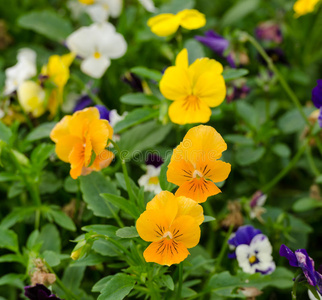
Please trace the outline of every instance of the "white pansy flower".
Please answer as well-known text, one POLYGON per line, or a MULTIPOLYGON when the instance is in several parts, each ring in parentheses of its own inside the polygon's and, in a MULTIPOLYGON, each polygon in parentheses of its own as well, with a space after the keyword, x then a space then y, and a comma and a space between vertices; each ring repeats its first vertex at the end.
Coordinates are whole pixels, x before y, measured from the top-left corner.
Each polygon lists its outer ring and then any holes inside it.
POLYGON ((261 234, 257 234, 251 241, 250 245, 242 244, 236 247, 236 255, 238 263, 241 268, 246 273, 254 274, 255 272, 259 272, 263 274, 268 274, 272 273, 275 269, 275 264, 272 257, 272 247, 268 239, 265 235, 261 234))
POLYGON ((85 10, 94 22, 99 22, 99 23, 107 21, 109 17, 110 16, 114 18, 118 17, 121 13, 123 4, 121 0, 97 0, 91 5, 86 5, 85 10))
POLYGON ((109 112, 109 122, 112 127, 113 127, 119 122, 123 120, 124 120, 124 119, 127 114, 127 112, 125 112, 121 115, 119 115, 116 109, 114 109, 109 112))
POLYGON ((116 32, 115 27, 109 23, 103 23, 101 24, 93 24, 87 27, 82 27, 77 30, 67 37, 66 43, 71 52, 75 53, 84 59, 81 64, 81 70, 86 74, 94 78, 101 78, 110 64, 110 59, 116 59, 122 57, 125 53, 127 49, 127 43, 122 35, 116 32))
POLYGON ((27 48, 23 48, 19 50, 17 57, 17 64, 5 70, 5 74, 6 76, 4 93, 7 95, 15 91, 24 81, 29 79, 37 74, 36 59, 36 52, 31 49, 27 48))
POLYGON ((140 186, 143 186, 145 191, 148 191, 153 192, 156 194, 160 193, 162 190, 160 186, 159 180, 158 176, 160 175, 161 167, 162 166, 156 167, 152 165, 147 165, 147 173, 139 178, 138 182, 140 186))
POLYGON ((156 12, 156 8, 153 1, 151 0, 138 0, 144 8, 148 11, 152 13, 156 12))

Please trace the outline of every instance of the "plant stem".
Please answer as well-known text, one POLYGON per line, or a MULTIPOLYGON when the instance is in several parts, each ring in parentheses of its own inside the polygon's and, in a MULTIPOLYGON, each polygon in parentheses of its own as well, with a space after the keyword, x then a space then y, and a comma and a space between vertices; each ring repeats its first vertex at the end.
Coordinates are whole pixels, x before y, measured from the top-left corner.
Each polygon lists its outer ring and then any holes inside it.
POLYGON ((307 146, 308 146, 308 139, 306 139, 304 143, 300 149, 298 150, 296 154, 286 167, 274 178, 266 185, 261 189, 263 193, 266 193, 280 181, 294 166, 298 161, 302 155, 305 151, 307 146))
POLYGON ((320 175, 320 171, 317 168, 314 162, 311 149, 310 147, 307 147, 306 150, 307 159, 309 164, 312 171, 316 177, 320 175))
POLYGON ((228 247, 228 241, 230 237, 233 230, 234 226, 235 225, 231 224, 226 234, 226 236, 222 247, 215 264, 215 268, 213 273, 216 273, 218 269, 219 269, 224 256, 228 247))
POLYGON ((127 170, 125 161, 122 157, 121 155, 121 151, 119 147, 113 140, 109 139, 108 143, 109 142, 112 143, 117 152, 118 155, 121 161, 121 164, 123 172, 126 185, 130 200, 134 202, 135 202, 135 198, 131 185, 127 170))
POLYGON ((178 277, 178 287, 176 297, 177 300, 181 299, 181 295, 183 282, 183 262, 181 262, 178 267, 179 276, 178 277))
POLYGON ((51 273, 55 274, 56 278, 56 283, 65 293, 68 298, 68 300, 78 300, 78 297, 73 294, 64 284, 59 278, 52 268, 46 262, 46 266, 50 273, 51 273))

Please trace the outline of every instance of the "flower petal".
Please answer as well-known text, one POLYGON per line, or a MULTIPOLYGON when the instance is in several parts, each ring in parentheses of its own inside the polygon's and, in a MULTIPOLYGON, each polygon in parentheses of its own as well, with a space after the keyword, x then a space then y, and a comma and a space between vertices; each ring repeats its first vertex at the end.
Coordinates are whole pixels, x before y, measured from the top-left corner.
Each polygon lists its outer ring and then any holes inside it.
POLYGON ((108 121, 106 120, 96 119, 89 123, 89 127, 88 134, 90 138, 94 152, 95 152, 97 156, 107 145, 108 140, 109 138, 111 139, 113 135, 113 130, 108 121))
MULTIPOLYGON (((227 179, 228 176, 231 170, 231 165, 228 163, 218 160, 214 161, 209 157, 210 158, 208 162, 205 163, 207 163, 207 167, 209 170, 209 174, 208 172, 205 176, 205 178, 210 179, 214 182, 221 182, 227 179)), ((210 152, 209 155, 210 157, 210 152)))
POLYGON ((175 197, 171 192, 167 191, 162 191, 154 197, 151 201, 147 203, 146 209, 149 210, 164 210, 167 205, 168 202, 172 203, 177 201, 176 200, 175 197))
POLYGON ((171 158, 171 160, 168 166, 167 175, 167 180, 170 182, 175 184, 179 186, 186 182, 187 180, 191 180, 193 175, 194 169, 193 165, 189 161, 184 159, 180 152, 181 147, 180 149, 175 149, 171 158))
POLYGON ((63 136, 68 135, 70 134, 69 129, 69 122, 71 118, 71 116, 64 116, 62 120, 55 125, 50 134, 50 139, 56 143, 60 137, 61 138, 63 136))
POLYGON ((87 58, 81 63, 81 70, 86 74, 94 78, 101 78, 110 64, 110 60, 108 58, 101 56, 100 58, 96 58, 93 56, 91 56, 87 58))
POLYGON ((221 192, 221 191, 213 182, 202 179, 204 178, 200 178, 198 179, 196 178, 194 179, 186 182, 179 187, 175 194, 177 196, 184 196, 189 198, 199 203, 205 202, 209 196, 212 196, 217 194, 221 192))
POLYGON ((179 209, 178 210, 177 217, 186 215, 192 217, 197 223, 199 225, 204 221, 204 217, 203 210, 202 206, 197 203, 193 200, 186 197, 181 196, 177 198, 179 206, 178 204, 179 209))
POLYGON ((179 24, 180 21, 178 17, 170 13, 166 13, 168 14, 161 14, 156 16, 149 19, 147 24, 151 29, 152 32, 157 35, 162 37, 164 36, 168 36, 174 33, 178 30, 179 24))
POLYGON ((182 49, 178 55, 177 55, 175 63, 176 67, 185 68, 183 69, 188 69, 188 63, 189 65, 188 58, 188 52, 186 48, 182 49))
POLYGON ((190 254, 186 246, 181 243, 176 243, 171 240, 164 239, 158 242, 154 242, 147 247, 143 254, 146 261, 149 262, 154 262, 163 265, 171 266, 173 264, 177 264, 182 261, 190 254))
POLYGON ((95 52, 96 38, 95 33, 94 35, 90 27, 82 27, 77 30, 67 37, 66 42, 67 47, 71 50, 70 51, 75 53, 83 58, 89 57, 90 56, 95 52))
POLYGON ((211 114, 211 110, 207 104, 199 99, 193 100, 179 100, 175 101, 170 105, 168 113, 170 118, 172 122, 181 125, 195 123, 206 123, 209 121, 211 114))
POLYGON ((82 143, 82 140, 79 138, 75 136, 69 135, 65 135, 61 137, 56 141, 56 146, 55 150, 57 155, 59 158, 60 159, 65 162, 69 162, 69 156, 75 144, 80 143, 78 144, 82 143))
POLYGON ((182 11, 180 11, 177 15, 177 16, 180 20, 180 25, 184 28, 188 29, 189 30, 197 29, 202 27, 206 25, 206 20, 205 15, 194 9, 186 9, 182 11))

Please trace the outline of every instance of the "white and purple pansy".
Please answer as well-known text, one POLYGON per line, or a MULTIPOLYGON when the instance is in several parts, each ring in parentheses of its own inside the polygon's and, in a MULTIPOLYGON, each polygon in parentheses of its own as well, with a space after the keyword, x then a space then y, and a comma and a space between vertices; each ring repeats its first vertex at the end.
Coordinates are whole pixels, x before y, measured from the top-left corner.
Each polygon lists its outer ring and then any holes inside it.
POLYGON ((267 237, 260 230, 253 227, 249 225, 245 225, 238 228, 236 232, 228 241, 231 248, 235 250, 233 254, 229 254, 229 258, 236 258, 240 267, 242 268, 244 272, 252 274, 258 272, 265 274, 269 274, 273 272, 276 267, 272 257, 272 247, 267 237))
POLYGON ((312 286, 314 286, 319 293, 321 296, 322 294, 322 275, 314 269, 314 262, 312 258, 308 256, 307 250, 303 249, 299 249, 294 252, 290 250, 287 246, 283 244, 280 249, 279 253, 280 255, 285 257, 289 260, 289 264, 294 267, 299 267, 302 269, 303 273, 306 278, 307 282, 312 286))

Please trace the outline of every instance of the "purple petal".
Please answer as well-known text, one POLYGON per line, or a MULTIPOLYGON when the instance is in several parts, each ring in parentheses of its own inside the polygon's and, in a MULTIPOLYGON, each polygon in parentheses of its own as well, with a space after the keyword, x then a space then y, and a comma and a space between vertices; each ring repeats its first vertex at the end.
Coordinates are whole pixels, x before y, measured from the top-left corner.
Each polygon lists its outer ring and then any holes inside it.
POLYGON ((84 95, 80 97, 75 106, 73 112, 75 112, 81 110, 82 110, 87 107, 93 104, 93 100, 87 95, 84 95))
POLYGON ((162 165, 164 161, 163 161, 162 157, 161 157, 158 155, 154 153, 149 153, 147 158, 146 160, 146 164, 148 165, 152 165, 157 168, 158 167, 162 165))
POLYGON ((51 294, 51 291, 43 285, 41 284, 37 284, 34 286, 28 286, 24 287, 25 291, 25 296, 31 300, 49 300, 47 299, 54 300, 62 300, 53 294, 51 294))
POLYGON ((314 104, 317 108, 321 108, 322 106, 322 79, 318 79, 320 80, 317 80, 317 86, 313 88, 312 93, 312 100, 314 104))
POLYGON ((322 105, 320 108, 320 112, 318 118, 318 122, 320 127, 322 128, 322 105))
POLYGON ((110 121, 110 111, 103 105, 95 105, 95 106, 99 111, 100 115, 100 119, 104 119, 108 121, 110 121))
POLYGON ((228 240, 228 243, 236 247, 242 244, 245 244, 250 245, 251 242, 253 238, 257 235, 262 233, 259 229, 255 229, 255 228, 249 225, 246 225, 239 227, 234 236, 234 237, 228 240))
POLYGON ((298 262, 298 266, 302 269, 305 276, 306 276, 307 280, 310 285, 315 286, 316 284, 316 280, 315 275, 316 271, 314 269, 314 262, 308 255, 306 250, 304 249, 299 249, 295 251, 295 254, 298 262))
POLYGON ((282 244, 279 251, 280 256, 284 256, 285 257, 289 260, 289 264, 294 267, 299 267, 298 262, 296 256, 286 245, 282 244))

